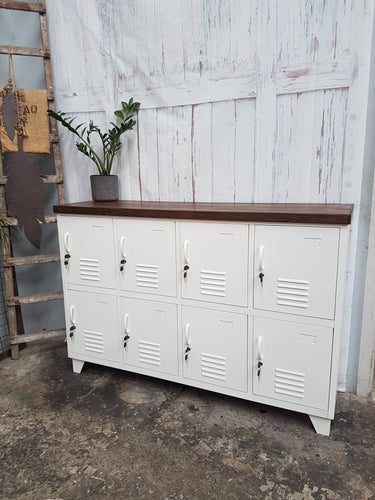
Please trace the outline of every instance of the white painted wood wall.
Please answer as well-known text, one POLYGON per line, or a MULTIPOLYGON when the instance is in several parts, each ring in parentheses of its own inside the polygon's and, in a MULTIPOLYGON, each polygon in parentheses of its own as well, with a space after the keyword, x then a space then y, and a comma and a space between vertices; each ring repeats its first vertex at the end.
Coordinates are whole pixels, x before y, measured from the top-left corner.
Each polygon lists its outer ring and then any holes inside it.
MULTIPOLYGON (((354 274, 359 247, 364 244, 358 237, 365 131, 374 4, 371 0, 47 0, 47 9, 57 108, 78 116, 79 121, 93 120, 107 127, 121 101, 132 96, 142 104, 136 130, 129 134, 120 159, 121 198, 126 199, 199 201, 258 202, 339 202, 355 204, 349 260, 343 340, 341 346, 339 384, 342 389, 346 387, 346 376, 351 359, 349 350, 352 340, 359 345, 359 333, 352 316, 354 274)), ((73 136, 61 130, 61 147, 67 197, 71 202, 90 198, 88 174, 93 172, 88 162, 75 150, 73 136)))

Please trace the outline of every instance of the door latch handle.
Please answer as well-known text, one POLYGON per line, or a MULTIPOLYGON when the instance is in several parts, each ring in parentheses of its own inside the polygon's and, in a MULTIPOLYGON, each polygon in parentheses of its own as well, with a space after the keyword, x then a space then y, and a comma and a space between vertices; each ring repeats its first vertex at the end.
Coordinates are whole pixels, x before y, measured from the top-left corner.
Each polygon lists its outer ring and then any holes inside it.
POLYGON ((187 277, 187 272, 189 269, 189 265, 185 264, 187 265, 184 265, 184 271, 183 276, 185 280, 187 277))
POLYGON ((130 337, 127 333, 124 337, 124 349, 128 348, 127 347, 127 342, 130 337))
POLYGON ((184 358, 186 362, 188 359, 189 351, 190 353, 191 349, 188 345, 188 347, 186 347, 184 358))

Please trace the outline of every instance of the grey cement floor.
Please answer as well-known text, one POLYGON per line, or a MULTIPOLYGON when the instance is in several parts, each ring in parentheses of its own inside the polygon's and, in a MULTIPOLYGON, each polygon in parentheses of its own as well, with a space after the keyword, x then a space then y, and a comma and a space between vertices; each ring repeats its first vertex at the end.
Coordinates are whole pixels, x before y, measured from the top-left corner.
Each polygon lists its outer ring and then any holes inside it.
POLYGON ((375 403, 349 394, 339 394, 335 421, 329 438, 316 435, 307 416, 294 413, 91 364, 86 364, 81 375, 73 374, 64 342, 60 339, 31 344, 22 351, 18 362, 7 359, 0 363, 0 458, 0 499, 200 499, 364 499, 375 498, 375 403))

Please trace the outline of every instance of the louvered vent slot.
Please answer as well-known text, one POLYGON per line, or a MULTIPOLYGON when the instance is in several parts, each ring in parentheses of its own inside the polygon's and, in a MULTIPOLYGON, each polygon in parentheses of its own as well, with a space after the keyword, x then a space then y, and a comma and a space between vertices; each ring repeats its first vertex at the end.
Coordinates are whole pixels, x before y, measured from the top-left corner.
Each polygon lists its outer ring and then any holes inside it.
POLYGON ((92 259, 80 258, 79 261, 80 278, 83 280, 96 281, 100 281, 100 276, 99 261, 96 259, 92 259))
POLYGON ((302 280, 286 279, 279 278, 277 281, 277 304, 282 305, 295 307, 302 308, 308 308, 309 302, 309 281, 302 280))
POLYGON ((97 353, 102 354, 104 354, 103 335, 101 332, 97 332, 88 330, 84 330, 84 342, 85 350, 88 351, 97 353))
POLYGON ((140 264, 136 264, 136 278, 137 286, 141 287, 152 288, 159 288, 158 266, 154 265, 140 264))
POLYGON ((275 376, 274 391, 277 393, 286 395, 298 398, 304 398, 305 380, 305 374, 303 373, 295 372, 282 369, 276 368, 275 372, 275 376))
POLYGON ((140 362, 155 365, 160 366, 160 344, 143 341, 139 341, 138 345, 139 359, 140 362))
POLYGON ((206 270, 201 270, 200 275, 200 288, 201 294, 214 296, 225 297, 226 295, 226 273, 206 270))
POLYGON ((201 353, 201 372, 202 376, 224 381, 226 381, 226 358, 221 356, 213 355, 205 353, 201 353))

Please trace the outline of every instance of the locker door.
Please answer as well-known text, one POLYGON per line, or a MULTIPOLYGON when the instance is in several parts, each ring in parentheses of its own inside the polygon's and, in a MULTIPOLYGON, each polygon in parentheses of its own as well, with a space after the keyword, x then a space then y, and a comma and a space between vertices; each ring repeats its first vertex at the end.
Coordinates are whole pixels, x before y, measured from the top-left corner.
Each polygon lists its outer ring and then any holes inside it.
POLYGON ((266 226, 256 225, 255 230, 254 271, 254 308, 330 319, 334 318, 338 247, 339 243, 339 228, 273 226, 266 226), (262 284, 259 274, 263 274, 262 284))
POLYGON ((144 300, 124 298, 120 300, 120 310, 122 338, 123 359, 125 364, 144 368, 174 375, 178 375, 177 332, 177 305, 144 300))
POLYGON ((183 374, 185 378, 246 392, 248 388, 247 319, 246 315, 187 307, 182 307, 183 343, 183 354, 188 359, 183 359, 183 374))
POLYGON ((116 288, 115 259, 113 237, 113 226, 112 219, 99 217, 68 217, 60 216, 59 221, 60 247, 61 257, 66 264, 63 264, 63 272, 65 273, 67 284, 73 284, 112 289, 116 288))
POLYGON ((254 318, 253 371, 253 394, 324 410, 328 408, 332 341, 332 329, 283 321, 260 318, 254 318))
POLYGON ((119 264, 121 280, 121 289, 128 291, 147 293, 176 297, 176 262, 175 223, 171 221, 128 219, 117 219, 118 231, 119 264), (121 260, 125 261, 121 264, 121 260))
POLYGON ((101 361, 116 361, 120 362, 120 354, 121 338, 119 334, 118 323, 117 302, 116 297, 102 294, 83 292, 68 290, 66 296, 66 319, 69 357, 76 357, 83 360, 93 358, 97 358, 101 361), (68 334, 72 333, 72 337, 68 334))
MULTIPOLYGON (((247 225, 233 224, 203 223, 181 223, 181 240, 182 266, 185 266, 185 277, 182 284, 182 294, 184 298, 245 306, 247 305, 247 295, 248 229, 247 225)), ((184 268, 180 272, 184 274, 184 268)))

